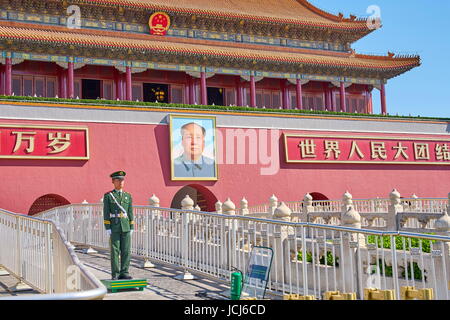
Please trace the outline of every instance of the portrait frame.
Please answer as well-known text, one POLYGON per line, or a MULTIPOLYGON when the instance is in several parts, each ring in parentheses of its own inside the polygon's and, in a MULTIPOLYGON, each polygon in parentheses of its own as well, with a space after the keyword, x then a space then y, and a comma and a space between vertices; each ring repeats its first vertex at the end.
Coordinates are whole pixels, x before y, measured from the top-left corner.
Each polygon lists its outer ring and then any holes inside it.
MULTIPOLYGON (((216 117, 212 116, 192 115, 169 115, 170 158, 171 176, 171 181, 219 181, 219 171, 217 157, 216 117), (180 130, 182 126, 191 122, 196 123, 203 127, 206 131, 205 149, 209 151, 209 156, 214 162, 213 166, 214 172, 214 176, 198 177, 180 176, 176 174, 175 165, 175 160, 179 155, 179 149, 177 153, 175 148, 179 147, 179 140, 181 136, 180 130), (212 137, 208 136, 212 133, 212 137)), ((206 151, 204 149, 202 155, 205 155, 206 151)))

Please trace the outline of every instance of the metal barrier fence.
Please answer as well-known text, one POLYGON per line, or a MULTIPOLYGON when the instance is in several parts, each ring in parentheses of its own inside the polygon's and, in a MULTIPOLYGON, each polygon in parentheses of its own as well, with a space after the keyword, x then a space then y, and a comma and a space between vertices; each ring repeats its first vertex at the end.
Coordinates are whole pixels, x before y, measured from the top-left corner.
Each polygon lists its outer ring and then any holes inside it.
POLYGON ((80 262, 60 231, 53 222, 0 210, 0 265, 17 278, 42 294, 29 296, 18 296, 4 299, 22 299, 44 300, 62 299, 66 300, 79 299, 102 299, 106 293, 106 289, 80 262))
MULTIPOLYGON (((351 205, 361 216, 363 227, 370 229, 388 231, 401 231, 423 233, 430 233, 435 232, 435 225, 436 221, 443 217, 444 213, 450 210, 450 193, 448 198, 419 198, 415 197, 406 199, 401 197, 400 193, 394 189, 389 195, 389 199, 382 199, 378 198, 370 199, 353 199, 351 194, 347 192, 343 195, 342 200, 319 200, 315 201, 309 193, 305 195, 303 201, 293 201, 283 202, 292 212, 298 222, 304 222, 333 225, 342 225, 341 221, 341 215, 345 213, 351 205)), ((245 215, 250 217, 265 218, 271 219, 280 202, 277 197, 274 195, 269 199, 270 203, 249 207, 247 201, 241 201, 241 208, 236 210, 239 215, 245 215)))
MULTIPOLYGON (((353 293, 359 299, 367 299, 366 289, 392 290, 394 298, 399 299, 405 296, 405 290, 428 290, 434 293, 434 298, 449 300, 448 282, 450 278, 449 247, 450 239, 449 235, 434 235, 366 230, 350 221, 346 226, 337 226, 290 222, 288 216, 274 220, 232 215, 152 207, 134 206, 135 230, 132 241, 132 253, 144 258, 178 265, 190 271, 199 272, 227 281, 233 267, 244 270, 252 247, 261 245, 271 247, 274 251, 274 260, 268 288, 272 293, 313 296, 318 299, 330 292, 353 293)), ((109 240, 104 229, 101 204, 59 207, 43 213, 41 217, 54 221, 70 241, 109 250, 109 240)))
MULTIPOLYGON (((419 213, 441 213, 446 209, 450 202, 450 198, 399 198, 402 207, 404 212, 419 213)), ((373 199, 352 199, 352 203, 355 208, 360 214, 371 213, 387 213, 392 200, 388 199, 375 198, 373 199)), ((311 205, 316 212, 330 213, 335 212, 339 213, 342 208, 343 200, 311 200, 311 205)), ((247 214, 265 214, 270 213, 270 210, 273 205, 270 203, 261 204, 247 207, 247 214)), ((305 205, 305 200, 301 201, 285 201, 285 204, 294 212, 303 212, 305 205)), ((275 197, 275 202, 279 200, 275 197)))

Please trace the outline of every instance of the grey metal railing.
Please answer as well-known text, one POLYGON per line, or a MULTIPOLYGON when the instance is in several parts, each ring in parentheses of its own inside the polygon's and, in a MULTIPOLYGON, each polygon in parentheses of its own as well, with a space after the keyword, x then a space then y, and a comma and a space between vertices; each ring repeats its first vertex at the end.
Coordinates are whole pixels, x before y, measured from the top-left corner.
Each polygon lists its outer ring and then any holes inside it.
MULTIPOLYGON (((401 299, 401 287, 414 287, 418 289, 432 289, 435 299, 449 300, 448 281, 450 277, 449 249, 450 237, 446 235, 434 235, 361 229, 355 226, 339 226, 292 222, 289 217, 278 220, 242 216, 143 206, 134 206, 135 230, 132 241, 132 253, 147 259, 173 264, 190 271, 203 273, 221 280, 228 280, 233 267, 244 270, 253 246, 268 246, 274 250, 274 260, 268 290, 275 294, 292 294, 311 295, 321 299, 326 291, 354 292, 359 299, 364 299, 364 289, 375 288, 382 290, 394 290, 396 299, 401 299)), ((108 237, 103 227, 102 204, 66 205, 44 212, 39 216, 54 222, 71 242, 109 250, 108 237)))
POLYGON ((51 221, 13 213, 5 210, 0 210, 0 266, 41 294, 16 296, 1 299, 40 300, 68 300, 91 299, 102 299, 106 293, 106 288, 80 262, 59 228, 51 221))

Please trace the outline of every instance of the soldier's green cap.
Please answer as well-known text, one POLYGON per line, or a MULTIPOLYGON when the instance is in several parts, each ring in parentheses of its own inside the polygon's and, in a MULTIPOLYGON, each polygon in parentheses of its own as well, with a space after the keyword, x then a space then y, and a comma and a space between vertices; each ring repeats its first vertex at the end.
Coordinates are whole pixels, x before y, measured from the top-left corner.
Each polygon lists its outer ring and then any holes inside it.
POLYGON ((109 176, 113 179, 123 179, 121 180, 125 179, 126 173, 123 171, 118 171, 113 173, 109 176))

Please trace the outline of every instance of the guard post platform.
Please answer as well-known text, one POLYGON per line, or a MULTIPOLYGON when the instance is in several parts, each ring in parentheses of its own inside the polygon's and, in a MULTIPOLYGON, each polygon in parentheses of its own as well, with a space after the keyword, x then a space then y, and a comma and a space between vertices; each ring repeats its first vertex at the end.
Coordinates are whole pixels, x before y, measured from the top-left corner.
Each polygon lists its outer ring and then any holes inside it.
POLYGON ((101 280, 101 281, 106 288, 113 293, 115 293, 119 291, 119 290, 130 289, 139 289, 139 291, 142 291, 148 286, 147 279, 132 279, 130 280, 101 280))

